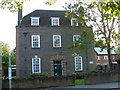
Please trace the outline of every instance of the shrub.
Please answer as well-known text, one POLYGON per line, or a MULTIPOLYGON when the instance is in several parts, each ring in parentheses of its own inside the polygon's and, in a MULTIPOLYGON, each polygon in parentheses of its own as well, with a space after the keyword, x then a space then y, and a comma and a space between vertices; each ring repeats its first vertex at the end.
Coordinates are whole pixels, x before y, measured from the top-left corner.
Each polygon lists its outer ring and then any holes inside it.
POLYGON ((102 70, 95 70, 91 71, 91 73, 101 73, 105 71, 102 70))
POLYGON ((81 72, 76 72, 75 75, 76 79, 84 79, 84 74, 79 73, 81 72))
POLYGON ((48 73, 33 73, 35 74, 31 74, 31 77, 48 77, 48 73))

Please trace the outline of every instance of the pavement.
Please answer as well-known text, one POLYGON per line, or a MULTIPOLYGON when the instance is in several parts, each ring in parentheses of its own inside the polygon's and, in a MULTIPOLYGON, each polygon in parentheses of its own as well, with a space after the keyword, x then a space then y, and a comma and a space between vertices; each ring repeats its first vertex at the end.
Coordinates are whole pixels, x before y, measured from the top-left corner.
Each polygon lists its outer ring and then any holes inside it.
MULTIPOLYGON (((110 83, 104 83, 100 84, 88 85, 82 85, 70 86, 66 86, 54 87, 44 88, 30 89, 11 89, 14 90, 120 90, 120 82, 114 82, 110 83)), ((6 90, 6 89, 5 88, 5 90, 6 90)), ((8 89, 7 88, 7 90, 8 90, 8 89)))
POLYGON ((120 82, 113 82, 111 83, 106 83, 91 85, 83 85, 69 86, 55 87, 48 88, 40 89, 38 90, 120 90, 120 82))

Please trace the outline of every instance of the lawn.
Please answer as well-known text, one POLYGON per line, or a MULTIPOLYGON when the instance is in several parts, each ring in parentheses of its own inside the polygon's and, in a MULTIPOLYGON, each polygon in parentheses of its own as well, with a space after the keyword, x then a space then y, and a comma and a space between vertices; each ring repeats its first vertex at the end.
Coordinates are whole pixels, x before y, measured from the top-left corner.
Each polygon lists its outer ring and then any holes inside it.
POLYGON ((84 79, 79 79, 75 80, 75 85, 85 85, 85 83, 84 79))

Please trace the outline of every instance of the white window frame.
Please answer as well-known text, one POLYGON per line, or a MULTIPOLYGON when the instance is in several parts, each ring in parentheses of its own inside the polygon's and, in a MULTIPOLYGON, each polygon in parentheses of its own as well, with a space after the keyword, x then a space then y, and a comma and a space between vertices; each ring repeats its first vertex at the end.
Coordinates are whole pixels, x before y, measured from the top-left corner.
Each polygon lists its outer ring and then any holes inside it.
POLYGON ((39 21, 40 17, 31 17, 31 26, 39 26, 39 21), (35 22, 33 21, 36 20, 35 22))
POLYGON ((74 57, 75 63, 75 71, 83 71, 83 67, 82 56, 77 55, 77 56, 74 57), (77 69, 79 65, 78 65, 79 63, 81 67, 78 69, 77 69), (78 61, 80 61, 81 62, 77 62, 77 59, 82 59, 78 61))
POLYGON ((61 18, 57 17, 51 17, 51 25, 54 26, 59 26, 60 24, 59 23, 59 19, 61 18), (56 22, 53 21, 57 20, 56 21, 56 22), (55 24, 54 25, 54 23, 55 23, 55 24))
POLYGON ((115 57, 116 56, 112 55, 112 59, 115 59, 115 57))
POLYGON ((74 39, 76 38, 74 37, 76 37, 79 41, 81 36, 79 35, 73 35, 73 42, 78 41, 74 39))
POLYGON ((79 26, 78 21, 77 23, 77 18, 73 18, 72 20, 71 18, 71 26, 79 26), (75 22, 76 22, 76 23, 75 24, 75 22))
POLYGON ((100 60, 101 58, 101 56, 97 56, 97 60, 100 60))
POLYGON ((104 60, 108 60, 108 55, 104 55, 106 56, 103 56, 104 60))
POLYGON ((39 58, 32 58, 32 73, 41 73, 41 59, 39 58), (36 64, 38 61, 38 66, 36 66, 36 64), (35 60, 39 60, 37 61, 35 63, 35 60), (38 70, 37 71, 37 69, 38 69, 38 70))
POLYGON ((53 47, 57 47, 61 47, 61 35, 53 35, 53 47), (59 41, 59 45, 57 46, 55 44, 55 37, 58 37, 59 41))
MULTIPOLYGON (((73 42, 77 41, 77 40, 80 40, 81 36, 80 35, 73 35, 73 42), (75 39, 75 38, 77 38, 75 39), (78 39, 76 40, 76 39, 78 39)), ((76 46, 76 44, 73 45, 76 46)))
POLYGON ((32 41, 31 45, 32 43, 32 48, 40 48, 40 35, 32 35, 31 38, 31 43, 32 41), (38 40, 36 41, 34 41, 34 37, 37 37, 38 40), (38 43, 38 45, 36 46, 34 46, 34 43, 38 43))

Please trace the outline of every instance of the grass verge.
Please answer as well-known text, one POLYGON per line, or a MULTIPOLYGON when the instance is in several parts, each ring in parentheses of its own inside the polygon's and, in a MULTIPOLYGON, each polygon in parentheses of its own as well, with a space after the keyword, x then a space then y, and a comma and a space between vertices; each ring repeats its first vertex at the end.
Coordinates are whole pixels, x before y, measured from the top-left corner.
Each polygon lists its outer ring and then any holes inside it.
POLYGON ((79 79, 75 80, 75 85, 85 85, 85 83, 84 79, 79 79))

